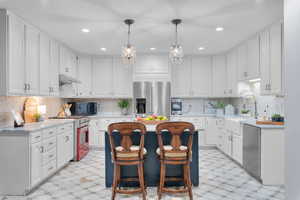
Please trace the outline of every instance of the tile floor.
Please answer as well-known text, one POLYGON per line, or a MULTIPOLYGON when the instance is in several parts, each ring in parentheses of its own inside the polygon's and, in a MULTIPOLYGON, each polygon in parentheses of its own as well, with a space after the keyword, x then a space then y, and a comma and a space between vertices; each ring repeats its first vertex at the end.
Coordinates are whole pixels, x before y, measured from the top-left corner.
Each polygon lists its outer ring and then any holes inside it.
MULTIPOLYGON (((199 200, 284 200, 284 187, 263 186, 250 176, 239 166, 217 150, 200 150, 200 186, 193 188, 194 199, 199 200)), ((110 199, 111 193, 110 189, 105 188, 104 183, 105 176, 104 173, 105 168, 104 163, 104 151, 97 151, 95 150, 90 152, 86 158, 79 162, 71 162, 66 168, 62 170, 26 197, 4 197, 5 200, 59 200, 77 200, 75 199, 89 200, 110 199)), ((185 195, 164 195, 163 200, 171 200, 188 199, 185 195)), ((118 194, 116 199, 129 200, 141 199, 139 195, 133 196, 121 195, 118 194)), ((156 200, 156 188, 148 188, 148 200, 156 200)))

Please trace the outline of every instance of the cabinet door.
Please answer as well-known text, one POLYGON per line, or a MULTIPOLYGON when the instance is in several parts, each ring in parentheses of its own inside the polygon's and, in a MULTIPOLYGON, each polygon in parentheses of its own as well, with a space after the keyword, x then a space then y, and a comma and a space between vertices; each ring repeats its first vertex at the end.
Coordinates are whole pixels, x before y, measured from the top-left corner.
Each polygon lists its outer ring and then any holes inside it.
POLYGON ((50 81, 51 93, 50 91, 51 96, 58 96, 59 94, 59 46, 55 41, 51 40, 50 45, 50 67, 49 71, 50 81))
POLYGON ((224 130, 224 137, 225 135, 224 142, 224 153, 228 154, 226 155, 232 156, 232 136, 230 131, 226 130, 224 130))
POLYGON ((218 136, 219 130, 216 125, 216 123, 217 123, 215 118, 207 118, 207 127, 205 131, 205 138, 206 142, 204 142, 208 145, 217 145, 218 143, 218 136))
POLYGON ((114 65, 113 69, 114 69, 113 77, 114 83, 114 96, 119 97, 123 97, 128 98, 132 97, 132 87, 133 83, 132 78, 132 65, 126 65, 122 64, 122 60, 119 58, 115 58, 113 61, 113 65, 114 65))
POLYGON ((25 26, 23 22, 18 18, 16 16, 10 15, 9 18, 9 68, 9 93, 12 94, 16 94, 20 95, 25 94, 26 90, 25 89, 25 38, 25 26))
POLYGON ((50 61, 50 39, 46 36, 42 34, 40 34, 40 94, 43 95, 49 95, 50 91, 50 81, 51 77, 50 61))
POLYGON ((42 150, 42 146, 41 142, 39 142, 37 143, 31 144, 31 181, 31 188, 33 187, 42 180, 42 163, 43 159, 42 150))
POLYGON ((78 58, 78 62, 77 77, 81 82, 80 84, 77 84, 78 94, 78 96, 89 96, 91 95, 92 83, 92 78, 91 80, 92 74, 92 61, 91 57, 84 57, 82 56, 78 58))
POLYGON ((259 37, 257 36, 254 37, 247 41, 247 79, 251 79, 258 78, 260 75, 259 55, 259 37))
POLYGON ((172 85, 171 83, 172 89, 172 97, 190 97, 191 85, 191 60, 188 58, 186 58, 182 64, 173 64, 172 67, 172 85))
POLYGON ((237 64, 238 72, 238 80, 243 80, 247 79, 248 74, 247 73, 247 46, 246 44, 242 44, 242 45, 238 47, 237 52, 237 60, 238 66, 237 64))
POLYGON ((39 93, 39 50, 40 52, 39 45, 39 31, 36 29, 30 26, 26 25, 25 30, 25 47, 26 45, 25 53, 25 61, 26 77, 26 81, 24 81, 28 84, 28 88, 27 93, 33 95, 38 95, 39 93))
POLYGON ((65 139, 65 135, 66 134, 62 133, 58 135, 57 136, 57 168, 58 168, 62 167, 65 163, 66 152, 65 139))
POLYGON ((73 132, 69 132, 71 133, 66 133, 64 134, 65 148, 64 146, 65 150, 65 157, 64 164, 68 163, 69 161, 73 159, 74 154, 73 151, 74 151, 73 149, 74 145, 73 132))
POLYGON ((213 59, 213 96, 218 97, 222 97, 226 96, 227 93, 226 88, 227 81, 226 76, 226 57, 224 56, 214 56, 213 59))
POLYGON ((282 25, 283 24, 279 23, 274 25, 270 28, 270 89, 273 95, 274 94, 280 94, 282 90, 282 25))
POLYGON ((192 96, 197 97, 208 97, 211 95, 212 85, 212 68, 211 57, 193 57, 192 59, 191 72, 191 90, 192 96))
POLYGON ((232 158, 241 164, 242 164, 242 156, 243 152, 241 151, 243 151, 242 142, 242 138, 241 136, 233 135, 232 140, 232 158))
POLYGON ((261 94, 265 95, 270 93, 269 87, 270 83, 270 34, 269 30, 266 30, 261 33, 260 34, 260 61, 261 79, 261 89, 260 87, 261 94))
POLYGON ((103 97, 111 97, 113 94, 113 67, 112 58, 94 58, 93 61, 93 69, 92 82, 93 94, 94 96, 103 97))
POLYGON ((227 96, 230 97, 237 97, 238 95, 238 82, 237 77, 238 79, 237 68, 237 52, 234 50, 230 52, 229 53, 227 56, 227 65, 226 69, 227 73, 227 96))

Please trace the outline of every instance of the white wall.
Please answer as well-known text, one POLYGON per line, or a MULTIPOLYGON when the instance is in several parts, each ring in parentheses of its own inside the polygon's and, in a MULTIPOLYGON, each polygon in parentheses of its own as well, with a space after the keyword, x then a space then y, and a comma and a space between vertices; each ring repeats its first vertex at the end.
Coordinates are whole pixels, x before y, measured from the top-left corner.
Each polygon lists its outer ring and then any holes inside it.
POLYGON ((300 69, 300 25, 299 21, 300 17, 300 0, 285 0, 285 11, 284 18, 285 28, 284 33, 285 53, 286 75, 286 88, 287 92, 286 105, 286 115, 287 119, 286 138, 286 194, 288 200, 300 200, 300 155, 299 157, 300 149, 300 133, 299 118, 300 108, 299 104, 300 100, 300 89, 299 85, 300 69))

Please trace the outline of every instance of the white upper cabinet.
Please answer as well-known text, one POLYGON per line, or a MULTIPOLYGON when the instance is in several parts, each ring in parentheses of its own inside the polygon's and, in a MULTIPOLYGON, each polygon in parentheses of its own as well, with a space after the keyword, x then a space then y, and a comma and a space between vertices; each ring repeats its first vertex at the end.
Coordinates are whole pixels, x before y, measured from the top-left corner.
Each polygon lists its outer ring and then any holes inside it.
POLYGON ((113 93, 113 62, 112 58, 103 58, 95 57, 94 56, 93 61, 92 86, 92 90, 93 96, 98 97, 112 97, 113 93))
POLYGON ((248 40, 247 45, 247 74, 246 79, 251 79, 258 78, 260 77, 260 73, 259 56, 259 37, 258 35, 248 40))
POLYGON ((39 72, 40 80, 40 94, 43 95, 48 96, 50 93, 50 81, 51 77, 49 76, 50 70, 50 40, 46 35, 40 34, 40 74, 39 72))
POLYGON ((172 85, 172 89, 171 93, 172 97, 190 97, 191 95, 191 59, 189 58, 185 58, 183 63, 181 64, 173 64, 172 67, 172 82, 171 87, 172 85))
POLYGON ((78 57, 77 76, 78 80, 82 82, 79 84, 78 85, 78 96, 81 97, 86 97, 91 96, 92 92, 92 60, 90 56, 80 56, 78 57))
POLYGON ((39 64, 40 49, 39 46, 39 31, 33 27, 26 24, 25 29, 25 58, 25 65, 26 77, 27 89, 27 93, 31 95, 38 95, 39 93, 39 64))
POLYGON ((227 91, 226 93, 228 97, 234 97, 238 96, 238 79, 237 60, 237 51, 235 50, 231 50, 227 55, 227 64, 226 69, 227 73, 227 91))
POLYGON ((76 55, 68 49, 62 46, 60 46, 60 52, 59 56, 60 60, 60 71, 59 69, 60 74, 64 74, 71 77, 75 78, 76 76, 76 55))
POLYGON ((211 95, 212 83, 212 68, 211 57, 208 56, 204 57, 197 56, 192 58, 191 71, 191 76, 190 74, 191 80, 191 96, 196 97, 208 97, 211 95))
POLYGON ((114 89, 113 94, 115 97, 126 98, 130 98, 134 95, 132 94, 133 88, 132 90, 133 80, 132 65, 126 65, 122 63, 122 59, 120 58, 114 58, 113 61, 113 85, 114 89))
POLYGON ((50 83, 50 96, 59 96, 59 47, 58 43, 52 40, 50 42, 50 67, 49 71, 50 83))
POLYGON ((213 96, 216 97, 225 97, 227 94, 227 86, 226 67, 226 56, 221 55, 219 56, 214 56, 213 59, 213 96))
POLYGON ((282 23, 278 23, 271 26, 271 27, 260 34, 260 44, 261 42, 260 49, 261 79, 261 94, 266 95, 276 94, 278 95, 282 93, 282 23))
POLYGON ((268 29, 260 33, 260 57, 261 75, 261 94, 263 94, 265 95, 270 93, 269 89, 270 81, 270 33, 268 29))
POLYGON ((8 33, 9 37, 8 48, 9 52, 8 65, 8 93, 14 95, 21 95, 26 93, 28 86, 25 79, 25 25, 23 21, 14 15, 10 14, 8 17, 8 33))
POLYGON ((271 65, 270 72, 270 89, 272 94, 281 94, 282 92, 282 51, 283 53, 282 46, 282 25, 281 23, 277 23, 270 28, 270 67, 271 65))
POLYGON ((260 37, 256 36, 251 38, 237 48, 238 78, 238 80, 247 80, 257 78, 261 77, 260 76, 259 53, 259 38, 260 37))
POLYGON ((237 48, 237 60, 238 76, 238 80, 243 80, 247 78, 247 45, 245 44, 243 44, 238 47, 237 48))

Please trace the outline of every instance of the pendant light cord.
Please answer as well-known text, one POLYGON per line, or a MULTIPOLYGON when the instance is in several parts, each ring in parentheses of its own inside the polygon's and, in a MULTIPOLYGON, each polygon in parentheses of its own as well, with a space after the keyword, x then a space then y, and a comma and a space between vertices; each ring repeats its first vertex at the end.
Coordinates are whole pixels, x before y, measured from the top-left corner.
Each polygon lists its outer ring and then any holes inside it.
POLYGON ((178 24, 176 22, 176 24, 175 27, 176 25, 175 32, 175 45, 179 44, 178 43, 178 26, 177 28, 178 24))
POLYGON ((128 24, 128 44, 127 44, 129 47, 130 43, 130 24, 128 24))

